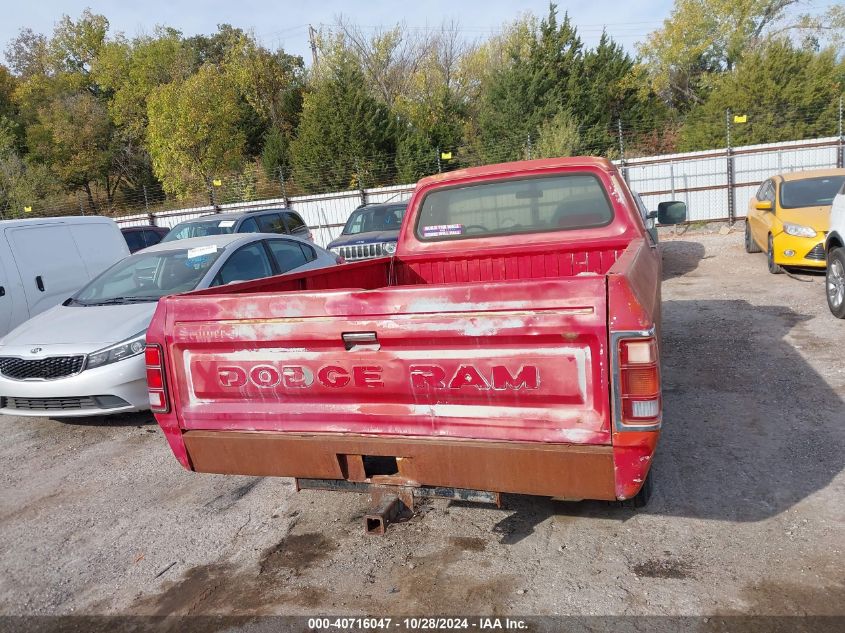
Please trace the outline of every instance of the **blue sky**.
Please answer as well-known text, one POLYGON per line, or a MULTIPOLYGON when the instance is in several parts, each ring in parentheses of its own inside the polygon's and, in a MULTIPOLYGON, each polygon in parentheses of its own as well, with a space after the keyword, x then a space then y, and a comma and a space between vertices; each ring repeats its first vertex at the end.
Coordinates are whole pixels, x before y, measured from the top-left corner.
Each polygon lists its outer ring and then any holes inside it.
MULTIPOLYGON (((112 32, 122 32, 129 36, 152 31, 157 23, 172 26, 189 35, 214 32, 218 23, 228 23, 254 32, 264 45, 309 57, 307 25, 332 24, 340 14, 365 27, 389 26, 401 21, 412 27, 438 26, 445 18, 458 20, 466 39, 483 38, 523 12, 528 11, 544 16, 548 8, 548 0, 534 0, 518 2, 502 0, 417 0, 413 2, 378 0, 343 2, 332 0, 261 2, 253 0, 186 2, 155 0, 138 0, 131 2, 84 0, 11 1, 4 6, 0 29, 0 51, 4 49, 24 26, 48 35, 62 13, 77 17, 87 6, 110 19, 112 32)), ((589 2, 558 2, 559 10, 569 12, 586 42, 593 45, 597 40, 603 27, 620 43, 630 49, 648 33, 658 27, 673 5, 672 0, 593 0, 589 2)))

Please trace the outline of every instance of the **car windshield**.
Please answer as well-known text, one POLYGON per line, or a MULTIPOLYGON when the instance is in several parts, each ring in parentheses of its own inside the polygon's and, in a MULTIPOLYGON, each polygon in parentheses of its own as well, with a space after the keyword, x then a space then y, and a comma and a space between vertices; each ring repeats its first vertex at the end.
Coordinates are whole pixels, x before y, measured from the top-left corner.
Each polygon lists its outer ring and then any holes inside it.
POLYGON ((781 208, 799 208, 831 205, 835 197, 845 181, 845 175, 802 179, 783 182, 780 188, 781 208))
POLYGON ((535 177, 519 180, 497 181, 434 190, 423 199, 417 222, 416 235, 420 240, 433 241, 544 232, 602 226, 611 222, 613 215, 611 204, 599 179, 592 174, 577 173, 554 176, 535 177))
POLYGON ((236 220, 223 218, 218 218, 211 220, 193 220, 184 222, 177 225, 166 235, 162 242, 170 242, 183 239, 233 233, 235 229, 236 220))
POLYGON ((399 230, 407 205, 395 205, 397 206, 364 208, 354 211, 348 220, 343 230, 343 235, 351 235, 376 231, 384 231, 399 230))
POLYGON ((155 301, 166 295, 194 290, 224 250, 213 245, 194 248, 152 252, 141 252, 122 260, 98 276, 76 293, 68 304, 81 306, 122 304, 155 301))

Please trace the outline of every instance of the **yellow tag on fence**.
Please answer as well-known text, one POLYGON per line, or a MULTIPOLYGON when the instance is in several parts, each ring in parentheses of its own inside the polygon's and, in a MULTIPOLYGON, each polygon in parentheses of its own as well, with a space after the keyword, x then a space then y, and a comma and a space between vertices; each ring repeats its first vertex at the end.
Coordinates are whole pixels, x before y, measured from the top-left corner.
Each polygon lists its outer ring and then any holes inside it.
POLYGON ((747 121, 747 115, 734 115, 733 119, 734 123, 746 123, 747 121))
POLYGON ((213 185, 217 187, 222 186, 222 180, 220 179, 214 179, 213 181, 213 185))
POLYGON ((24 208, 24 212, 28 212, 26 213, 32 212, 32 206, 25 206, 24 208))
POLYGON ((450 152, 441 152, 441 159, 444 160, 451 160, 452 158, 452 153, 450 152))

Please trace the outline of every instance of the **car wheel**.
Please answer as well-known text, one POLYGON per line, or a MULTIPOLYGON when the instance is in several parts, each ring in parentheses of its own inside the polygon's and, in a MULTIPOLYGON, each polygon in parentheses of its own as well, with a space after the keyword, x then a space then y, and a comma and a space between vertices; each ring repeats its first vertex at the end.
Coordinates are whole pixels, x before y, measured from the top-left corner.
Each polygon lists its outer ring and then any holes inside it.
POLYGON ((826 286, 828 306, 832 314, 836 317, 841 319, 845 318, 845 248, 840 247, 832 250, 828 257, 828 264, 826 274, 826 286))
POLYGON ((651 497, 653 489, 653 477, 650 470, 645 481, 637 494, 632 498, 616 502, 621 508, 634 510, 645 507, 649 501, 651 497))
POLYGON ((745 251, 748 253, 757 253, 762 252, 760 248, 753 239, 750 229, 748 220, 746 218, 745 227, 745 251))
POLYGON ((774 252, 773 239, 771 235, 769 235, 768 240, 768 248, 767 257, 768 271, 773 274, 779 274, 783 272, 783 268, 774 262, 774 252))

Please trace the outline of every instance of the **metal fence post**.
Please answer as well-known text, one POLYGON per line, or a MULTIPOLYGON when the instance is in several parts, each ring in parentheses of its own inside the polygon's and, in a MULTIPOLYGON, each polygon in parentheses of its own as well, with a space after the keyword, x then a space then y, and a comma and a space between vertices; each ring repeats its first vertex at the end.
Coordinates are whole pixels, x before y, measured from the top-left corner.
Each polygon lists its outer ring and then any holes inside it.
POLYGON ((735 185, 734 158, 731 143, 731 111, 729 107, 726 111, 726 138, 727 184, 728 219, 731 226, 735 223, 735 185))
POLYGON ((145 183, 142 186, 144 198, 145 210, 147 214, 149 224, 152 226, 156 226, 156 219, 154 214, 150 212, 149 208, 148 197, 147 189, 145 183))
POLYGON ((673 201, 676 197, 675 175, 674 170, 674 161, 670 160, 669 164, 670 174, 670 182, 671 194, 673 201))
POLYGON ((290 207, 290 201, 287 192, 286 187, 286 183, 283 169, 280 165, 279 170, 279 177, 283 199, 286 207, 290 207))
POLYGON ((437 154, 436 156, 438 173, 442 173, 441 155, 441 151, 439 147, 436 150, 437 154))
POLYGON ((626 167, 625 156, 624 140, 621 121, 621 118, 617 118, 617 125, 618 137, 620 156, 620 162, 621 172, 624 180, 628 183, 628 171, 626 167))
POLYGON ((837 157, 837 167, 841 168, 845 167, 845 132, 843 129, 843 96, 840 94, 839 103, 838 121, 839 141, 839 145, 837 157))
POLYGON ((367 204, 367 198, 365 188, 364 190, 362 175, 360 169, 359 162, 356 158, 355 163, 355 167, 360 198, 361 200, 361 205, 363 206, 367 204))

